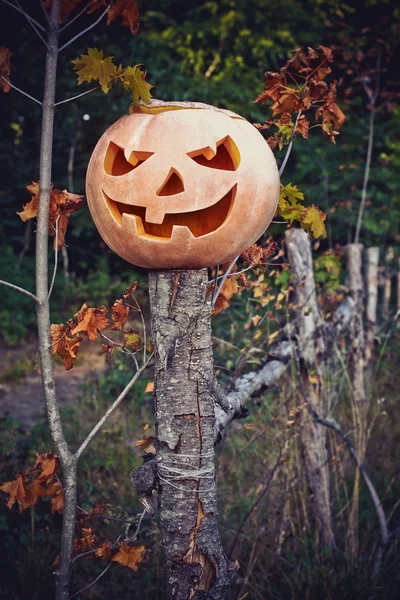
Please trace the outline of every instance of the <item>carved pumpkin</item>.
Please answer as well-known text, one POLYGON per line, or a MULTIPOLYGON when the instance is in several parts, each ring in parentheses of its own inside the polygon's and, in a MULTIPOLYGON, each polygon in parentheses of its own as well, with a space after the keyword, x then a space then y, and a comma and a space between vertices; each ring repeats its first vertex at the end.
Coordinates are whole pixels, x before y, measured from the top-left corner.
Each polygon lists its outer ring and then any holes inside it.
POLYGON ((260 133, 247 121, 234 113, 198 103, 166 103, 153 100, 149 106, 141 106, 137 112, 122 117, 105 132, 96 146, 89 164, 87 176, 87 199, 92 216, 103 239, 118 254, 127 261, 139 266, 153 269, 206 267, 227 262, 245 250, 259 238, 269 224, 275 212, 279 193, 279 178, 275 160, 271 151, 260 133))

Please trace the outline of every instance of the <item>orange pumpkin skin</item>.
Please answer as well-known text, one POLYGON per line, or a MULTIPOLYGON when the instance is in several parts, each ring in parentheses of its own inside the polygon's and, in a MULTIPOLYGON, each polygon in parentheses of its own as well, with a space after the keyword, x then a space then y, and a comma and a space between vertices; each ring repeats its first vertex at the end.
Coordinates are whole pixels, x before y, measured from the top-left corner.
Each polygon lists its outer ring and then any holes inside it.
POLYGON ((150 269, 200 268, 228 262, 245 250, 260 237, 269 224, 276 210, 280 185, 278 172, 274 156, 260 133, 248 121, 233 113, 196 103, 162 103, 156 100, 148 107, 142 106, 139 111, 121 118, 106 131, 96 146, 88 166, 86 192, 90 211, 101 236, 111 249, 130 263, 150 269))

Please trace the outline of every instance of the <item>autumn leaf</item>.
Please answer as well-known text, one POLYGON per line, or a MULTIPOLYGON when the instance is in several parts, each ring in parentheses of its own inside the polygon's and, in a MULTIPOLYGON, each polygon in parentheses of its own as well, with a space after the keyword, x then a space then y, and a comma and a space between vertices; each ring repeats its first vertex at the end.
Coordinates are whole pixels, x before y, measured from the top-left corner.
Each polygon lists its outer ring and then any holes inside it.
POLYGON ((146 72, 141 70, 141 65, 136 65, 133 67, 128 67, 123 71, 122 80, 125 89, 132 92, 133 104, 133 108, 136 109, 140 99, 147 105, 151 99, 150 89, 154 87, 145 80, 146 72))
POLYGON ((83 341, 83 337, 80 336, 76 337, 71 337, 67 335, 67 330, 63 324, 53 324, 50 329, 51 333, 52 353, 53 355, 58 354, 64 361, 65 370, 70 370, 73 365, 73 361, 76 359, 79 348, 83 341))
POLYGON ((302 137, 307 140, 308 140, 308 134, 310 123, 303 114, 298 120, 297 125, 297 130, 302 137))
MULTIPOLYGON (((70 15, 74 10, 83 0, 62 0, 61 4, 61 8, 59 22, 64 23, 68 19, 70 15)), ((50 9, 52 4, 52 0, 45 0, 43 4, 45 8, 50 9)), ((92 3, 91 1, 87 7, 87 9, 92 3)), ((96 7, 100 9, 100 6, 96 7)), ((88 12, 92 12, 89 9, 88 12)), ((99 2, 99 0, 96 1, 99 2)))
POLYGON ((10 86, 7 82, 3 77, 10 81, 11 63, 10 61, 12 54, 8 49, 4 47, 0 47, 0 88, 7 93, 11 90, 10 86))
POLYGON ((119 548, 118 552, 113 556, 111 560, 118 563, 123 566, 133 569, 134 571, 138 571, 138 565, 143 559, 145 551, 145 546, 133 546, 129 547, 126 543, 122 542, 118 543, 119 548))
POLYGON ((312 205, 306 208, 305 208, 300 219, 302 227, 305 231, 312 231, 313 235, 317 238, 321 236, 325 238, 327 234, 326 233, 324 222, 326 218, 326 214, 324 213, 314 205, 312 205))
POLYGON ((137 448, 143 451, 151 445, 155 439, 154 436, 144 436, 143 439, 137 440, 135 443, 135 448, 137 448))
POLYGON ((138 33, 140 22, 139 14, 136 3, 136 0, 116 0, 114 4, 111 8, 108 13, 107 25, 110 25, 116 18, 122 17, 122 25, 127 26, 132 34, 132 35, 136 35, 138 33))
POLYGON ((108 310, 103 306, 99 309, 91 308, 85 303, 78 312, 74 315, 74 319, 77 319, 78 323, 71 331, 71 334, 74 335, 80 332, 89 337, 90 341, 93 342, 98 337, 98 333, 110 325, 106 315, 108 310))
POLYGON ((100 353, 100 356, 106 354, 107 354, 106 359, 108 361, 110 361, 115 351, 119 346, 120 345, 113 343, 115 342, 111 342, 107 344, 102 344, 102 349, 100 353))
POLYGON ((37 459, 34 465, 34 469, 40 469, 40 474, 37 479, 49 481, 49 479, 53 477, 59 465, 59 460, 57 455, 51 452, 39 455, 37 452, 36 455, 37 459))
MULTIPOLYGON (((70 214, 81 208, 84 200, 84 196, 71 193, 66 190, 62 191, 54 188, 51 183, 49 217, 49 235, 55 237, 54 246, 57 237, 58 243, 58 249, 64 245, 66 232, 70 214)), ((23 212, 16 212, 24 222, 30 219, 38 217, 39 199, 40 182, 32 182, 32 184, 25 187, 32 196, 32 200, 23 206, 23 212)))
POLYGON ((118 299, 120 300, 116 300, 112 308, 112 320, 113 324, 111 328, 113 330, 122 330, 127 320, 129 313, 129 307, 125 305, 122 299, 118 299))
POLYGON ((131 350, 136 351, 142 346, 142 340, 139 333, 133 329, 129 329, 128 331, 124 333, 124 347, 130 348, 131 350))
POLYGON ((302 108, 302 104, 299 95, 295 90, 289 88, 280 95, 279 99, 276 100, 271 107, 272 112, 273 116, 283 113, 287 112, 291 113, 297 111, 298 111, 302 108))
POLYGON ((82 528, 81 533, 81 537, 77 537, 74 539, 73 550, 73 555, 76 555, 86 551, 94 549, 96 547, 95 538, 91 528, 82 528))
POLYGON ((1 486, 0 485, 0 490, 4 492, 10 494, 7 502, 7 506, 11 509, 14 504, 18 502, 20 512, 29 506, 29 501, 24 485, 24 478, 22 474, 17 474, 16 479, 12 481, 6 482, 1 486))
POLYGON ((231 298, 238 292, 239 286, 237 280, 237 276, 230 276, 232 277, 227 277, 217 298, 215 303, 213 312, 212 314, 216 315, 223 311, 229 306, 231 298))
POLYGON ((264 247, 254 244, 244 252, 240 255, 242 259, 251 265, 260 265, 262 266, 266 264, 269 258, 275 254, 277 246, 276 242, 270 242, 264 247))
POLYGON ((89 82, 92 80, 98 80, 103 92, 107 94, 114 80, 118 75, 118 70, 116 66, 113 62, 113 57, 111 56, 104 58, 103 55, 103 51, 95 48, 89 48, 88 53, 72 61, 74 68, 78 75, 78 85, 84 82, 89 82))
POLYGON ((300 202, 304 201, 304 195, 297 186, 294 186, 290 183, 285 186, 281 186, 279 201, 280 205, 286 200, 292 205, 296 205, 299 201, 300 202))
POLYGON ((134 281, 132 285, 127 288, 123 294, 123 298, 126 300, 136 291, 137 285, 137 281, 134 281))
POLYGON ((150 381, 152 382, 148 382, 145 389, 145 393, 153 393, 154 391, 154 381, 150 381))
POLYGON ((110 541, 106 541, 99 547, 98 548, 95 554, 95 556, 103 560, 109 561, 111 557, 111 543, 110 541))
POLYGON ((52 498, 51 502, 52 508, 52 513, 58 512, 60 513, 63 511, 64 507, 64 492, 60 484, 58 482, 54 484, 55 493, 52 498))

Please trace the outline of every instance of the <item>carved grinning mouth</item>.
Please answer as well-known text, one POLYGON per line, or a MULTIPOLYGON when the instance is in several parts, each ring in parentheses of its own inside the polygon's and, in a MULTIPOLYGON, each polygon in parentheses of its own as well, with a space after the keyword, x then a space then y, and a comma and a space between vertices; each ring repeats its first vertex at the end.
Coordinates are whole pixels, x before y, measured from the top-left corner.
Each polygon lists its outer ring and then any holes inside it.
POLYGON ((113 200, 103 192, 105 200, 116 222, 121 226, 123 214, 135 215, 138 235, 143 235, 168 239, 172 237, 173 226, 186 226, 196 238, 215 231, 225 222, 231 211, 233 206, 236 194, 237 184, 235 184, 229 192, 220 200, 210 207, 200 210, 181 213, 166 213, 162 224, 156 224, 147 222, 145 218, 146 214, 146 208, 122 203, 113 200))

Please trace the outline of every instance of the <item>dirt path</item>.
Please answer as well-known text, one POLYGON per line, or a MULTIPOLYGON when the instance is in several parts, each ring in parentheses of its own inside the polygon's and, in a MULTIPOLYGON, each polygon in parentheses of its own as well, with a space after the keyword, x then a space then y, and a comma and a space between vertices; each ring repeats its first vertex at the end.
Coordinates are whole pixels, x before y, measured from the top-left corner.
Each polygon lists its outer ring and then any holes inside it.
MULTIPOLYGON (((29 363, 36 354, 36 347, 32 342, 21 348, 0 348, 0 417, 8 413, 11 417, 19 419, 22 427, 28 428, 39 418, 45 414, 45 406, 40 375, 35 372, 29 372, 29 363), (19 377, 18 381, 13 381, 16 377, 15 372, 19 369, 26 369, 29 374, 19 377)), ((56 387, 60 404, 64 405, 72 402, 79 397, 82 385, 85 379, 96 372, 101 373, 105 368, 105 357, 99 356, 100 344, 91 344, 87 341, 82 345, 75 366, 67 372, 62 364, 55 363, 55 371, 56 387)))

